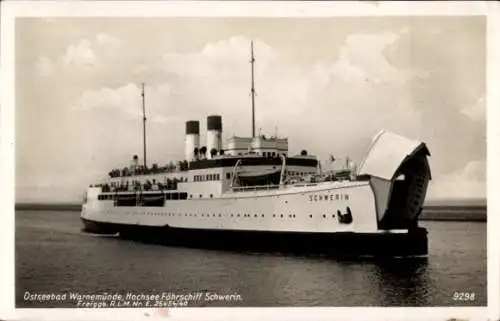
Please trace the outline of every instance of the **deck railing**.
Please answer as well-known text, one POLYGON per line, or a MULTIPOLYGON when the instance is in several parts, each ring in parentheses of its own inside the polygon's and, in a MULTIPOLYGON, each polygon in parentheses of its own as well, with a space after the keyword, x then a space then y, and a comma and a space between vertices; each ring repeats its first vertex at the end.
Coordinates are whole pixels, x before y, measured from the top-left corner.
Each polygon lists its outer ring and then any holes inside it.
POLYGON ((261 185, 257 186, 246 186, 232 187, 232 191, 236 192, 249 191, 271 190, 275 189, 279 189, 280 185, 261 185))

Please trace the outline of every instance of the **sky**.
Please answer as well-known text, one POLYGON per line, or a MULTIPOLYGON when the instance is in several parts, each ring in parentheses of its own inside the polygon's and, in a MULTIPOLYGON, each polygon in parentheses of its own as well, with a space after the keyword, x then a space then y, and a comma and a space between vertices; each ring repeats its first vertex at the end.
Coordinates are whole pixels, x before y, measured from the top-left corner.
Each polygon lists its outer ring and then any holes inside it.
POLYGON ((142 155, 141 82, 146 83, 146 106, 148 117, 148 162, 162 164, 184 158, 185 120, 199 120, 203 143, 207 115, 222 114, 223 137, 251 135, 250 72, 249 57, 250 41, 255 41, 256 129, 263 134, 288 137, 290 154, 298 153, 304 148, 324 161, 331 155, 343 160, 347 155, 358 164, 364 155, 371 139, 382 128, 426 143, 431 153, 430 164, 433 178, 428 191, 428 199, 486 198, 486 60, 485 17, 465 17, 360 17, 302 18, 17 18, 16 23, 16 138, 16 202, 71 202, 80 200, 86 186, 106 176, 111 169, 128 165, 133 154, 142 155))

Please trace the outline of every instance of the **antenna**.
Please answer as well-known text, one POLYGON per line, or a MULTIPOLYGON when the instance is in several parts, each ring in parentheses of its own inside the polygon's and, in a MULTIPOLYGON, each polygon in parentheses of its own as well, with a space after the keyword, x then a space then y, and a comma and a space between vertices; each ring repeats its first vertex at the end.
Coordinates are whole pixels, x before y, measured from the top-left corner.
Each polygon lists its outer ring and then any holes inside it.
POLYGON ((141 92, 142 99, 143 119, 143 157, 144 167, 145 169, 147 165, 146 156, 146 122, 145 103, 145 91, 144 87, 145 87, 144 83, 142 83, 142 94, 141 92))
POLYGON ((253 39, 251 42, 251 61, 250 59, 251 67, 251 94, 252 114, 252 137, 255 137, 255 96, 254 75, 254 63, 255 61, 253 49, 253 39))

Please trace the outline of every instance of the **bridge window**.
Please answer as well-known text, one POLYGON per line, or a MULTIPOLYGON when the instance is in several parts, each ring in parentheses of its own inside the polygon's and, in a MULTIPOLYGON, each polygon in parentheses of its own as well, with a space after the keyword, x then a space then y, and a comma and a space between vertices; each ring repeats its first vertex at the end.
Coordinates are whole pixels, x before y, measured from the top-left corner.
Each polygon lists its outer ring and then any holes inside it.
POLYGON ((186 192, 182 192, 181 194, 180 192, 180 199, 184 200, 187 199, 187 193, 186 192))
POLYGON ((230 179, 230 175, 232 175, 230 173, 226 173, 226 179, 230 179))
POLYGON ((179 198, 179 193, 172 193, 172 199, 174 200, 178 200, 179 198))

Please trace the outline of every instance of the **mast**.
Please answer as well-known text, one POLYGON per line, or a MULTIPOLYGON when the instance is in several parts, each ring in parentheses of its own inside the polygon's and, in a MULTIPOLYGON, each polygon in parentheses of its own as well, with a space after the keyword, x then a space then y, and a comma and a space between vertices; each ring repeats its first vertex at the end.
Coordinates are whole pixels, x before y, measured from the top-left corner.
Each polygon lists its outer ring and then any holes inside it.
POLYGON ((145 169, 147 165, 146 152, 146 122, 145 103, 145 94, 144 83, 142 83, 142 95, 141 93, 142 99, 143 119, 143 159, 144 167, 145 169))
POLYGON ((252 114, 252 137, 255 137, 255 96, 254 75, 254 63, 255 61, 253 49, 253 41, 251 41, 251 61, 250 59, 251 65, 251 94, 252 114))

